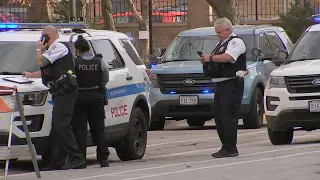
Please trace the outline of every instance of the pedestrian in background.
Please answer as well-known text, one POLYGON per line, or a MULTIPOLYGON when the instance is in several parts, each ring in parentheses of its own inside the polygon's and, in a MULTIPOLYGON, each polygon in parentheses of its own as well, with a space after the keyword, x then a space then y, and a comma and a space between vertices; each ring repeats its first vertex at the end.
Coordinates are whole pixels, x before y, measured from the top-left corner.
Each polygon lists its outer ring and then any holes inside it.
MULTIPOLYGON (((72 122, 74 133, 83 156, 86 160, 87 134, 87 123, 89 123, 92 140, 95 145, 97 145, 97 158, 102 168, 103 167, 109 166, 107 161, 109 154, 108 146, 106 136, 104 118, 105 120, 105 112, 104 107, 108 101, 106 98, 106 85, 109 80, 109 72, 107 66, 103 60, 93 54, 90 50, 90 46, 83 36, 79 35, 75 43, 76 53, 77 57, 74 59, 75 63, 75 67, 78 85, 79 87, 79 94, 76 102, 74 114, 72 122)), ((85 164, 82 168, 86 168, 85 164)))
POLYGON ((210 55, 202 55, 200 59, 203 64, 204 74, 211 77, 216 84, 214 96, 214 117, 218 134, 223 147, 217 152, 211 155, 216 158, 231 157, 239 156, 238 150, 236 146, 237 142, 237 130, 238 126, 239 112, 242 100, 244 88, 244 81, 243 77, 246 70, 246 46, 243 40, 236 35, 233 31, 232 24, 228 18, 221 18, 216 21, 214 26, 216 33, 220 40, 210 55))

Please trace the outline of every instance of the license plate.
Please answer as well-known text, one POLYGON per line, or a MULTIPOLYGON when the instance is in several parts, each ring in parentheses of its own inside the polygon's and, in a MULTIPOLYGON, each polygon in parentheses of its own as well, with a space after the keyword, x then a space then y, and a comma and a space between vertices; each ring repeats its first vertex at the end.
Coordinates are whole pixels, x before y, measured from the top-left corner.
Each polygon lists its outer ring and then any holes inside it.
POLYGON ((198 105, 198 96, 194 95, 195 96, 180 96, 180 105, 198 105))
POLYGON ((309 101, 309 111, 312 112, 320 112, 320 101, 309 101))

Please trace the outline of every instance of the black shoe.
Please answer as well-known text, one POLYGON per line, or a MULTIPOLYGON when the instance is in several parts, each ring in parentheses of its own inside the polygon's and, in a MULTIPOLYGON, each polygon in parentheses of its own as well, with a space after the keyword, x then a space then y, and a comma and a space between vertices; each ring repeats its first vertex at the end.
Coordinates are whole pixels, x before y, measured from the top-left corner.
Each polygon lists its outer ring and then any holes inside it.
POLYGON ((60 169, 65 170, 77 168, 81 166, 86 165, 86 162, 84 160, 76 158, 74 158, 70 160, 67 160, 65 165, 61 167, 63 168, 60 169))
POLYGON ((109 164, 107 160, 101 160, 103 161, 99 161, 99 162, 102 168, 103 167, 109 167, 109 164))
POLYGON ((41 168, 41 171, 48 171, 61 170, 61 167, 51 165, 47 165, 49 166, 45 166, 44 168, 41 168))
POLYGON ((218 158, 233 157, 235 157, 239 156, 239 154, 237 148, 233 148, 229 150, 222 151, 213 157, 218 158))
POLYGON ((215 157, 220 154, 220 153, 225 151, 225 148, 223 147, 217 152, 212 154, 212 157, 215 157))
POLYGON ((72 169, 86 169, 86 164, 83 164, 79 166, 72 169))

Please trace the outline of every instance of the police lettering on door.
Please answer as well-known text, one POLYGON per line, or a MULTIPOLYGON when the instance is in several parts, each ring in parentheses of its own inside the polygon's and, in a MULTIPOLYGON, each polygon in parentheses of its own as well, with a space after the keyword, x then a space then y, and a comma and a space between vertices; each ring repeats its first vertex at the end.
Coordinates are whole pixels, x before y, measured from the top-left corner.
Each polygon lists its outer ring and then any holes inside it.
POLYGON ((128 115, 127 109, 127 105, 120 105, 119 107, 115 107, 111 108, 111 111, 112 117, 116 117, 128 115))
POLYGON ((94 71, 98 71, 99 69, 98 64, 79 64, 79 70, 94 71))

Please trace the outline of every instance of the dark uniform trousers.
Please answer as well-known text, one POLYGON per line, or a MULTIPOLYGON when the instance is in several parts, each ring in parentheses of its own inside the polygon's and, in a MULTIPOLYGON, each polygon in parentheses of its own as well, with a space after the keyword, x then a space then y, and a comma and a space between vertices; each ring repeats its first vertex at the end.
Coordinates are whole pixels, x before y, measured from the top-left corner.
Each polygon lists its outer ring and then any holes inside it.
POLYGON ((107 160, 109 155, 108 144, 106 138, 105 125, 104 121, 105 117, 104 104, 104 99, 101 94, 101 93, 94 89, 95 90, 79 90, 79 94, 76 103, 74 116, 72 121, 72 125, 74 128, 74 132, 80 149, 83 154, 83 156, 86 160, 87 135, 87 122, 89 123, 91 135, 93 143, 97 146, 97 159, 100 161, 107 160))
POLYGON ((49 143, 48 149, 45 153, 43 157, 46 164, 51 164, 57 167, 63 166, 68 155, 79 159, 83 159, 81 152, 78 148, 77 142, 73 133, 71 123, 73 115, 75 103, 77 98, 78 92, 78 88, 75 88, 69 92, 64 94, 54 95, 54 93, 52 97, 53 101, 53 109, 52 126, 50 134, 48 143, 49 143))
POLYGON ((240 109, 243 95, 244 87, 244 82, 243 78, 236 77, 238 78, 231 79, 226 81, 216 83, 216 88, 214 96, 214 103, 215 121, 218 134, 222 144, 224 148, 228 150, 236 147, 237 141, 237 134, 239 114, 240 109))

